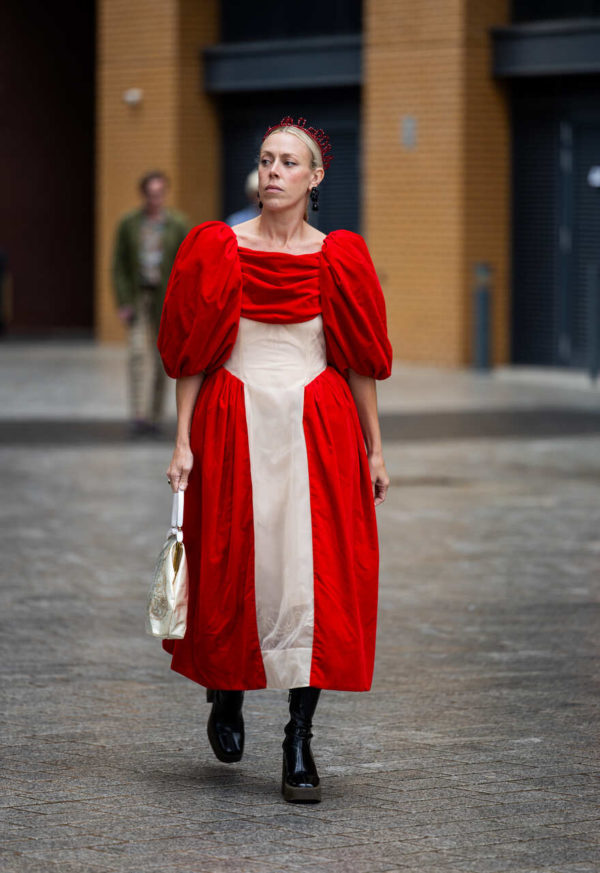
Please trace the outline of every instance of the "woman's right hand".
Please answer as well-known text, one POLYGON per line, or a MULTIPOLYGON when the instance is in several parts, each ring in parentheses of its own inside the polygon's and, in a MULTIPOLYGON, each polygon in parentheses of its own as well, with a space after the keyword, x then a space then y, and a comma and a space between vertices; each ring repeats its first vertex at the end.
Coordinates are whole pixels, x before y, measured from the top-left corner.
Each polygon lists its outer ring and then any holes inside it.
POLYGON ((193 455, 191 450, 189 444, 185 445, 176 444, 170 464, 166 474, 171 486, 173 492, 180 490, 185 491, 187 487, 189 476, 193 466, 193 455))

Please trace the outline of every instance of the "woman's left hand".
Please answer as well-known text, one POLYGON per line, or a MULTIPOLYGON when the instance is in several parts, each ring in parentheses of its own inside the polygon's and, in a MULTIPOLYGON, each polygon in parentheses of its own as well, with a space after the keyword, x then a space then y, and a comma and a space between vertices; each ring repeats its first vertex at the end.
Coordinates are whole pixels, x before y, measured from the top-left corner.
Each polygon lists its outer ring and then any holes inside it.
POLYGON ((390 482, 384 463, 383 456, 380 452, 375 452, 368 455, 369 466, 373 488, 374 502, 376 506, 384 502, 386 497, 390 482))

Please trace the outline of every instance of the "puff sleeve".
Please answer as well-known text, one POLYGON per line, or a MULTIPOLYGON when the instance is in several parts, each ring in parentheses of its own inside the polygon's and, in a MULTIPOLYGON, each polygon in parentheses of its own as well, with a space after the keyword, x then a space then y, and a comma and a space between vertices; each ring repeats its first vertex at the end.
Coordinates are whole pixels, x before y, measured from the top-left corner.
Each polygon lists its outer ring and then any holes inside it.
POLYGON ((320 284, 323 321, 328 361, 346 376, 349 368, 360 374, 378 379, 385 379, 391 374, 392 350, 387 334, 386 311, 383 293, 366 245, 362 237, 350 231, 340 230, 330 233, 325 239, 322 250, 320 284))
POLYGON ((235 235, 224 222, 206 222, 190 230, 179 249, 170 276, 165 296, 157 343, 166 373, 174 379, 214 370, 226 361, 230 354, 237 335, 241 308, 242 279, 235 235))

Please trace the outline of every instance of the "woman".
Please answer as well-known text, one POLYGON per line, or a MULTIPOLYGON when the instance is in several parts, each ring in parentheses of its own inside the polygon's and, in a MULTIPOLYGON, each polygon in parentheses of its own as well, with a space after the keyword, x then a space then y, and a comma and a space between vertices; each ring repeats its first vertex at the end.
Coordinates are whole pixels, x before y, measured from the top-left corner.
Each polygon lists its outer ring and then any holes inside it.
POLYGON ((363 238, 342 229, 325 236, 306 222, 308 200, 317 208, 318 188, 331 158, 327 135, 306 126, 306 120, 286 118, 265 133, 259 157, 259 217, 230 228, 222 222, 207 222, 192 230, 180 248, 167 289, 158 343, 167 374, 176 379, 177 438, 167 475, 173 490, 187 490, 184 530, 190 578, 188 629, 184 640, 163 642, 172 656, 172 668, 209 689, 208 738, 219 761, 239 761, 244 749, 243 690, 262 688, 289 688, 290 719, 285 728, 282 793, 291 802, 319 802, 320 782, 310 748, 312 720, 321 689, 369 690, 372 678, 375 641, 378 573, 378 544, 374 506, 384 501, 389 482, 382 455, 374 380, 390 375, 391 361, 383 296, 363 238))

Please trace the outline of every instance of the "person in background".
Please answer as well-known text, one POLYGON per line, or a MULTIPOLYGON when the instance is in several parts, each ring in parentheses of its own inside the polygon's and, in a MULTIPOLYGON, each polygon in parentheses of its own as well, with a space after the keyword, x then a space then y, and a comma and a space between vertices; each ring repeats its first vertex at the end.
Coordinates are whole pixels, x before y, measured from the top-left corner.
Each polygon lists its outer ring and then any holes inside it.
POLYGON ((249 204, 245 208, 235 212, 225 219, 226 224, 233 226, 249 220, 256 217, 261 213, 258 204, 258 185, 259 183, 257 170, 253 170, 247 177, 245 185, 245 193, 249 204))
POLYGON ((160 432, 160 423, 163 415, 166 378, 156 346, 161 313, 168 279, 179 247, 189 229, 188 221, 183 215, 165 206, 169 183, 166 174, 159 170, 147 172, 138 182, 143 205, 123 216, 117 227, 112 268, 113 281, 119 317, 128 328, 129 362, 129 397, 131 413, 131 436, 155 435, 160 432))

